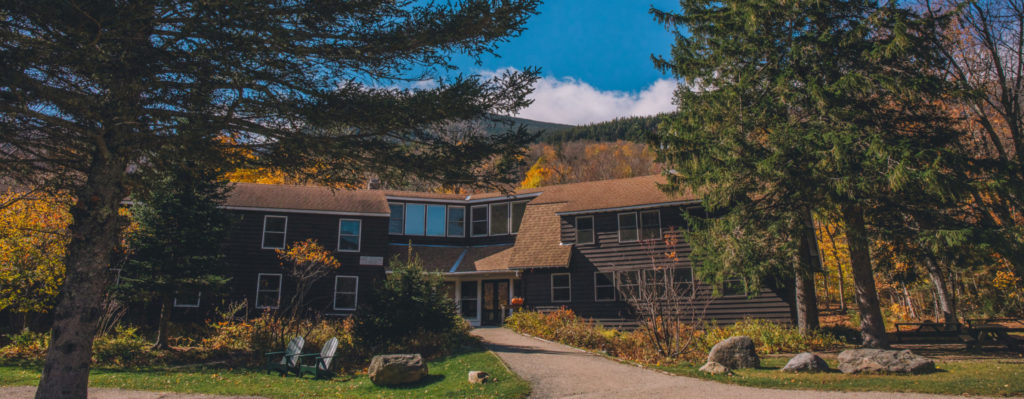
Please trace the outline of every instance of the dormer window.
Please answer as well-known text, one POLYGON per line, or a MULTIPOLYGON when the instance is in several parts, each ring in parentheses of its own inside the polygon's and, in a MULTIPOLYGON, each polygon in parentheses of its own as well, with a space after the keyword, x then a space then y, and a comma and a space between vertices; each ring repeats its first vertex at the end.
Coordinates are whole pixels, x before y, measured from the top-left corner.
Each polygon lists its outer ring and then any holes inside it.
POLYGON ((594 220, 593 216, 580 216, 575 219, 576 225, 576 244, 592 244, 595 242, 594 227, 594 220))

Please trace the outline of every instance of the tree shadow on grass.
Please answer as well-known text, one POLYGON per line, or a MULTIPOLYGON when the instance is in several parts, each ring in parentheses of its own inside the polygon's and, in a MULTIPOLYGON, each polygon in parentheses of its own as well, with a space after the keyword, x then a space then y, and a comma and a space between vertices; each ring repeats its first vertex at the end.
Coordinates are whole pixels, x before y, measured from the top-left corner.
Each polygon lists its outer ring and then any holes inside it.
POLYGON ((446 379, 445 375, 429 375, 423 377, 421 380, 414 383, 401 385, 385 386, 387 388, 393 390, 411 390, 423 388, 440 382, 446 379))

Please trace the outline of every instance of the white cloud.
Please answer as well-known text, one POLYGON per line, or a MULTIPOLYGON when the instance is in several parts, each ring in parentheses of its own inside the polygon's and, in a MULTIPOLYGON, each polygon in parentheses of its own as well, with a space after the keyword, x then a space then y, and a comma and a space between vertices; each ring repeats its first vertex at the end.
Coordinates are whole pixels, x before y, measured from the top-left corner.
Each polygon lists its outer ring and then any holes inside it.
POLYGON ((569 77, 562 78, 544 77, 538 81, 533 92, 530 96, 534 101, 530 106, 520 112, 517 116, 524 118, 542 121, 577 125, 605 121, 620 117, 653 115, 675 110, 672 100, 678 82, 667 79, 660 79, 638 93, 599 90, 585 82, 569 77))

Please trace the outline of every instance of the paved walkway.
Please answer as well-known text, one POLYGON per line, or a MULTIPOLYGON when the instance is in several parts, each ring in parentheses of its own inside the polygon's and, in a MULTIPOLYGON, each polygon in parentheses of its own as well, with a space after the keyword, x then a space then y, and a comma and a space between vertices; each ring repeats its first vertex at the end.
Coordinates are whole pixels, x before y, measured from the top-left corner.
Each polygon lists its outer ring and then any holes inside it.
MULTIPOLYGON (((226 396, 199 394, 188 394, 161 392, 139 391, 105 388, 89 388, 88 398, 92 399, 261 399, 257 397, 226 396)), ((15 386, 13 387, 0 387, 0 398, 5 399, 31 399, 35 397, 36 386, 15 386)))
POLYGON ((745 387, 686 377, 669 375, 625 364, 559 344, 521 335, 504 328, 478 328, 472 332, 484 340, 488 348, 502 358, 514 372, 532 384, 532 398, 723 398, 768 399, 839 398, 843 399, 894 398, 905 399, 952 398, 952 396, 879 392, 833 392, 768 389, 745 387))

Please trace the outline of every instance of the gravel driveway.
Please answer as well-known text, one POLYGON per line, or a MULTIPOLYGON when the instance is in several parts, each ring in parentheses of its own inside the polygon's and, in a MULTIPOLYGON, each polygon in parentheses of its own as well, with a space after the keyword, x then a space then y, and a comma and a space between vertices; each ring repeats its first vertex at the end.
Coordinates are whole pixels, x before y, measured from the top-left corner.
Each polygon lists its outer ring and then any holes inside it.
POLYGON ((799 390, 782 390, 746 387, 680 376, 673 376, 621 363, 570 347, 518 334, 504 328, 478 328, 472 332, 484 340, 488 348, 502 358, 514 372, 532 384, 531 398, 703 398, 785 399, 836 398, 848 399, 877 398, 921 399, 928 398, 951 398, 955 396, 880 392, 834 392, 799 390))

